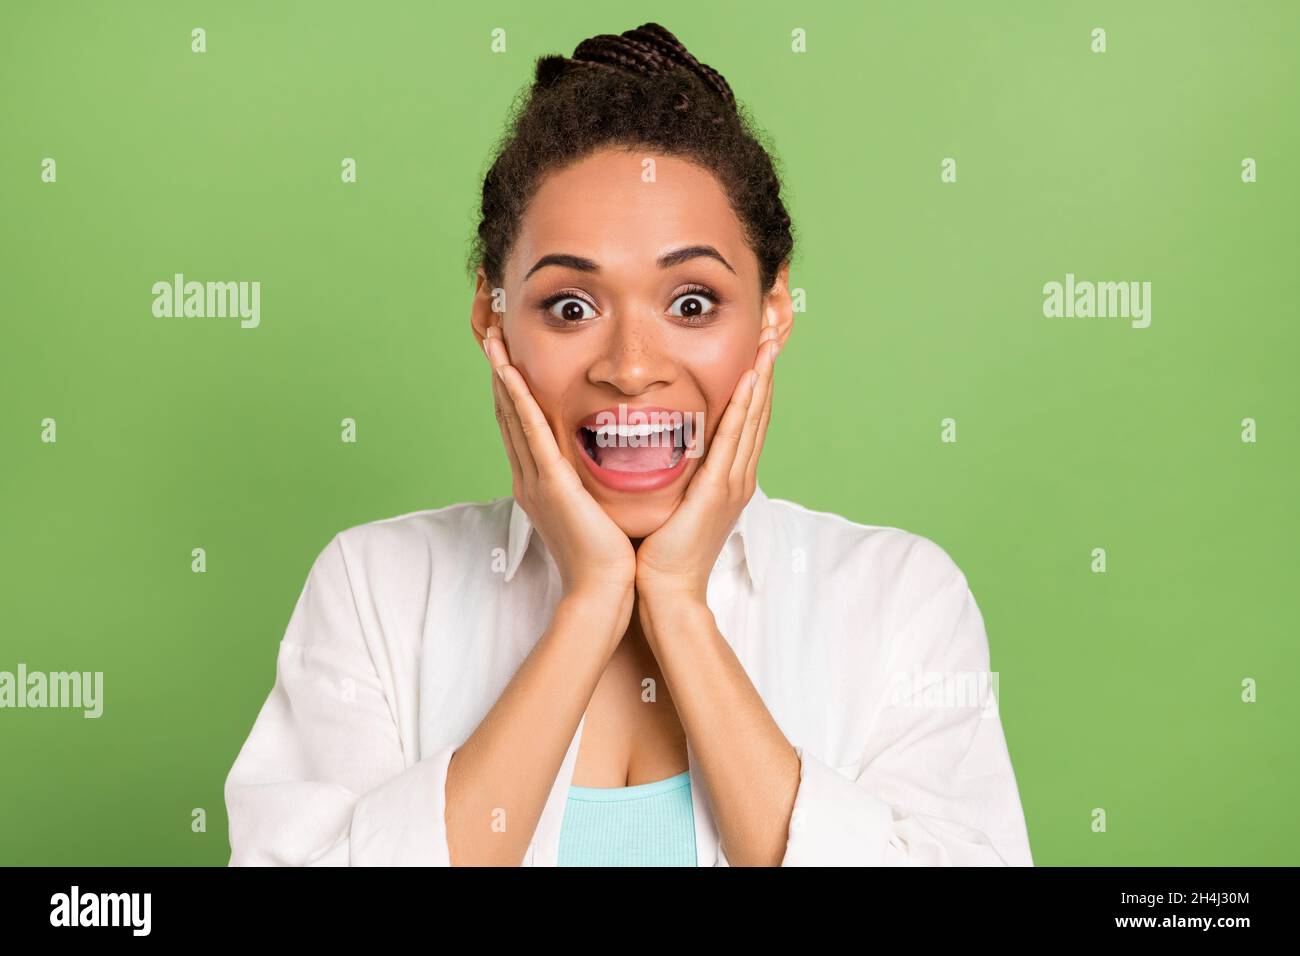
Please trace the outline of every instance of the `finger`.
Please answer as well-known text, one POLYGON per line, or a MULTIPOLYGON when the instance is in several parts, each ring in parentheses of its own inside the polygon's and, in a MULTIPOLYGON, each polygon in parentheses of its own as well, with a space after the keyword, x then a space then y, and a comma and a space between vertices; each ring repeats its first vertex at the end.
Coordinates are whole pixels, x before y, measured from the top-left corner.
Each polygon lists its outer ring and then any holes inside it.
POLYGON ((517 412, 520 432, 526 439, 527 451, 537 464, 549 467, 569 465, 559 449, 555 435, 519 370, 510 363, 501 330, 498 326, 490 326, 486 334, 493 339, 490 354, 504 358, 505 364, 500 367, 502 384, 507 390, 517 412))
POLYGON ((502 354, 494 350, 493 335, 499 336, 499 330, 493 325, 485 334, 483 344, 486 356, 492 369, 492 384, 494 400, 498 422, 501 428, 505 445, 512 464, 512 473, 517 469, 515 480, 519 482, 535 473, 535 468, 528 459, 526 444, 511 423, 517 414, 496 368, 503 362, 502 354))
POLYGON ((490 348, 492 335, 495 327, 488 327, 481 342, 490 370, 490 384, 494 406, 494 415, 498 425, 501 438, 510 466, 513 480, 516 486, 522 483, 523 474, 504 411, 509 400, 499 376, 495 370, 493 356, 490 348))
POLYGON ((777 345, 773 338, 765 332, 764 340, 760 346, 755 366, 757 376, 752 400, 749 404, 729 476, 737 484, 743 481, 748 471, 750 460, 757 443, 757 436, 767 399, 777 345))
POLYGON ((497 337, 488 337, 488 353, 493 364, 501 411, 511 439, 511 443, 521 471, 521 476, 526 482, 535 479, 538 472, 537 464, 533 456, 522 428, 519 411, 515 399, 506 382, 505 371, 510 368, 505 350, 504 343, 497 337))
POLYGON ((767 427, 770 420, 773 395, 774 391, 774 368, 769 377, 766 398, 762 415, 760 421, 755 445, 751 453, 749 464, 746 474, 749 481, 756 483, 756 477, 757 467, 765 439, 767 427))
POLYGON ((726 480, 740 440, 743 425, 753 393, 754 384, 757 376, 752 367, 743 373, 714 434, 701 471, 710 479, 726 480))
POLYGON ((528 447, 530 455, 539 471, 554 469, 561 466, 563 459, 558 447, 555 435, 518 369, 510 364, 500 366, 501 377, 514 405, 519 430, 528 447))
POLYGON ((504 411, 507 404, 510 400, 497 373, 493 370, 490 374, 494 406, 494 411, 501 437, 510 465, 513 481, 516 487, 522 486, 523 473, 504 411))

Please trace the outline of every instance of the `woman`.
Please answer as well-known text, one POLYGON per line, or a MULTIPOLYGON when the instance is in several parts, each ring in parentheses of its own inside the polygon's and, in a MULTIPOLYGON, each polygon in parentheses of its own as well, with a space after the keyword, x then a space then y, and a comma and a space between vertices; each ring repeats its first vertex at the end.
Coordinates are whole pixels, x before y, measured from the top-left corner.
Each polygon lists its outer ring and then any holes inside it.
POLYGON ((484 182, 471 325, 487 360, 514 496, 414 513, 351 528, 335 537, 314 564, 280 648, 276 683, 226 782, 233 864, 676 865, 1031 865, 1024 820, 1000 722, 988 693, 988 648, 981 617, 963 575, 936 544, 896 529, 867 526, 766 497, 754 478, 771 410, 774 360, 793 329, 787 270, 793 242, 774 167, 719 73, 698 62, 666 28, 653 24, 581 42, 572 57, 541 57, 532 89, 484 182), (980 699, 955 702, 949 690, 982 680, 980 699))

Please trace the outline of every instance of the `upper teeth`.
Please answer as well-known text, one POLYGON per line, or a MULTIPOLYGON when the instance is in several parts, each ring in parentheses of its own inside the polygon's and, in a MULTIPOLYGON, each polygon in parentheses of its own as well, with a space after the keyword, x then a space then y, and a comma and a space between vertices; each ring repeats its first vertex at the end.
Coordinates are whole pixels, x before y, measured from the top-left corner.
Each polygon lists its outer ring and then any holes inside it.
POLYGON ((595 427, 585 426, 589 430, 600 436, 609 437, 615 435, 622 437, 646 437, 668 431, 673 431, 678 427, 671 424, 660 424, 614 425, 610 424, 595 427))

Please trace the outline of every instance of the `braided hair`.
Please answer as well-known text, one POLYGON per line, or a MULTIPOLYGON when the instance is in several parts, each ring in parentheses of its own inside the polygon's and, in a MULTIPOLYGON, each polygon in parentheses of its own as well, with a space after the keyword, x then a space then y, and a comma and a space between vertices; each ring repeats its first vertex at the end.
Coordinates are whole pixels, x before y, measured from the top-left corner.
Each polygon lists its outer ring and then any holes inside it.
POLYGON ((770 289, 782 264, 789 260, 794 244, 791 221, 780 196, 781 185, 774 162, 745 110, 737 104, 729 84, 720 73, 696 59, 670 31, 652 21, 618 35, 602 34, 581 41, 571 57, 544 55, 535 62, 534 82, 513 107, 513 114, 483 182, 479 221, 469 260, 470 272, 481 266, 491 286, 503 285, 504 263, 517 236, 525 208, 547 174, 566 167, 607 146, 649 150, 690 160, 713 173, 722 185, 758 260, 762 292, 770 289))

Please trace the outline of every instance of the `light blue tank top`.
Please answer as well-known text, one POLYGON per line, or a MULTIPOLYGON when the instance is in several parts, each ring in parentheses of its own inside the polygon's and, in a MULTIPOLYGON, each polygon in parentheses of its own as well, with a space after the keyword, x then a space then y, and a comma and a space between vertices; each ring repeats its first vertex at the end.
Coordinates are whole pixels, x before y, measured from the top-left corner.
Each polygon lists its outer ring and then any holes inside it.
POLYGON ((689 770, 672 777, 634 786, 610 788, 570 787, 561 829, 557 866, 697 866, 693 807, 689 770))

